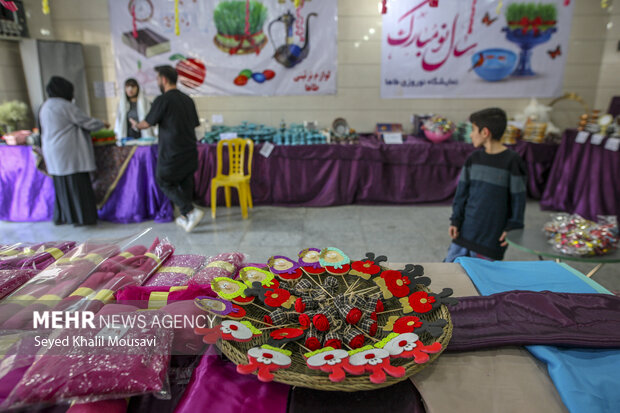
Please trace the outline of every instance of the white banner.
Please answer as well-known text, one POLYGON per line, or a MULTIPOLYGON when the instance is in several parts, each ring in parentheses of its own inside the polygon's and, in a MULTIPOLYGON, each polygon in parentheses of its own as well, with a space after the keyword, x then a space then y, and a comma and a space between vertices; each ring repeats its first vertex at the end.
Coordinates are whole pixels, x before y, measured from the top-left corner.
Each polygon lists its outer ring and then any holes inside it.
POLYGON ((387 13, 383 16, 381 97, 386 98, 456 97, 489 98, 552 97, 561 95, 565 61, 571 27, 573 0, 542 0, 535 2, 499 0, 392 0, 387 2, 387 13))
POLYGON ((135 77, 149 95, 159 94, 154 67, 168 64, 174 66, 179 74, 179 88, 191 95, 301 95, 332 94, 336 93, 337 45, 337 2, 330 0, 306 0, 296 9, 292 0, 235 0, 231 1, 211 0, 179 0, 179 36, 175 34, 175 2, 171 0, 109 0, 111 35, 114 49, 117 77, 121 88, 126 78, 135 77))

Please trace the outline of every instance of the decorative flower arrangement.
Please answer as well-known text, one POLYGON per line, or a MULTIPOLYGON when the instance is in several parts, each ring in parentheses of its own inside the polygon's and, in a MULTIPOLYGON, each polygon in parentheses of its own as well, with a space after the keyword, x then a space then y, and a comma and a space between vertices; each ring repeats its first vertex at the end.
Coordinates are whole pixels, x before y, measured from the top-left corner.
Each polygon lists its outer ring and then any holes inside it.
POLYGON ((354 384, 382 386, 391 384, 418 370, 415 366, 430 362, 444 349, 449 339, 449 317, 445 305, 455 304, 450 288, 437 294, 429 291, 430 278, 424 275, 423 266, 409 264, 402 270, 389 270, 379 264, 388 258, 368 253, 364 260, 352 261, 341 249, 330 247, 321 249, 311 248, 300 251, 298 263, 284 256, 273 256, 265 268, 252 267, 241 271, 240 278, 245 284, 235 280, 219 278, 213 280, 213 289, 221 298, 207 301, 202 297, 195 301, 199 307, 224 319, 237 316, 235 306, 242 304, 246 310, 242 322, 227 320, 212 328, 194 331, 208 343, 217 342, 224 354, 237 364, 237 371, 242 374, 257 373, 260 381, 276 381, 316 388, 318 380, 322 389, 343 390, 354 384), (219 300, 237 300, 240 295, 257 298, 254 302, 227 305, 219 300), (286 375, 278 372, 288 368, 286 375))
POLYGON ((609 253, 616 249, 619 239, 618 226, 615 217, 600 217, 599 223, 587 220, 576 214, 572 215, 564 214, 554 214, 551 221, 546 224, 544 228, 549 240, 549 243, 553 245, 554 249, 563 254, 578 256, 585 256, 604 255, 609 253))
POLYGON ((25 120, 26 120, 28 113, 28 107, 25 103, 15 100, 13 101, 8 101, 0 104, 0 126, 4 126, 4 130, 0 127, 0 133, 2 134, 11 132, 17 129, 19 124, 25 120))
POLYGON ((263 27, 268 15, 268 10, 262 3, 252 0, 248 2, 247 1, 223 1, 218 4, 215 9, 213 18, 217 31, 214 41, 218 48, 232 55, 254 53, 259 54, 261 50, 267 42, 267 37, 263 32, 263 27))

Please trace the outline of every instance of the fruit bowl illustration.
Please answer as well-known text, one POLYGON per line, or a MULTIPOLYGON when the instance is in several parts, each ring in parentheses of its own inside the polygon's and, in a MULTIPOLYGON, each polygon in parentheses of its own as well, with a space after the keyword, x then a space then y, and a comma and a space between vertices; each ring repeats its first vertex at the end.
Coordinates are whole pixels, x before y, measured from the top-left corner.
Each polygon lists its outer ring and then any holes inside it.
POLYGON ((507 77, 513 73, 517 62, 517 55, 513 52, 507 49, 492 48, 483 50, 476 53, 472 56, 472 66, 475 73, 483 79, 487 81, 499 81, 507 77))

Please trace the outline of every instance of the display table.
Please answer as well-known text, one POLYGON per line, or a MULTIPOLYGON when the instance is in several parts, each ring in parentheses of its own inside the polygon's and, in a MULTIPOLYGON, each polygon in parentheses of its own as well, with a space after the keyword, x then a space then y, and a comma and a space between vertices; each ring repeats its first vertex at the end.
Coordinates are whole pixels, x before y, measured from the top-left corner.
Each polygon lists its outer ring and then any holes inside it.
POLYGON ((527 230, 521 229, 508 232, 507 239, 508 243, 524 251, 538 256, 541 261, 543 257, 552 258, 558 262, 563 261, 570 261, 591 263, 596 266, 585 276, 591 277, 606 263, 620 263, 620 251, 617 249, 607 255, 599 256, 585 257, 573 256, 562 254, 555 250, 548 242, 543 232, 536 230, 527 230))
POLYGON ((588 219, 596 221, 598 215, 620 215, 620 185, 618 181, 620 174, 620 153, 605 149, 606 138, 598 145, 591 144, 591 135, 586 142, 582 144, 576 142, 577 130, 567 130, 564 135, 549 176, 548 182, 541 201, 541 208, 549 210, 557 210, 572 213, 576 213, 588 219))
MULTIPOLYGON (((470 144, 455 142, 434 144, 424 139, 408 136, 403 145, 386 145, 367 135, 359 145, 276 146, 268 159, 259 154, 260 145, 255 149, 251 187, 254 205, 302 206, 315 207, 356 204, 387 204, 450 203, 455 191, 463 164, 474 149, 470 144)), ((155 181, 157 147, 136 147, 128 162, 121 169, 121 174, 112 180, 105 180, 105 187, 114 189, 106 194, 106 199, 99 211, 100 219, 113 222, 126 223, 153 220, 160 222, 170 221, 173 217, 172 205, 158 188, 155 181)), ((0 220, 15 221, 35 221, 52 220, 54 198, 52 180, 37 170, 31 148, 2 146, 0 150, 0 181, 3 189, 0 195, 0 220)), ((556 146, 519 142, 514 148, 526 161, 529 170, 528 193, 535 197, 542 191, 556 146)), ((198 144, 199 167, 195 177, 195 197, 197 204, 210 206, 210 182, 216 171, 216 144, 198 144)), ((107 151, 120 151, 128 148, 107 147, 107 151)), ((217 203, 223 205, 223 190, 217 203)), ((233 190, 233 203, 237 196, 233 190)))

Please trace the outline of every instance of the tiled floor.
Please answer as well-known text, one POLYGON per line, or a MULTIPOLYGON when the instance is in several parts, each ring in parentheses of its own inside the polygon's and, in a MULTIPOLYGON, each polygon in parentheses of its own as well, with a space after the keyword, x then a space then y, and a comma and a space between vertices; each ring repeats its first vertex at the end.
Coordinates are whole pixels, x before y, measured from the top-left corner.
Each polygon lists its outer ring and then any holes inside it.
MULTIPOLYGON (((450 241, 448 234, 448 220, 451 210, 449 206, 354 206, 314 208, 257 207, 251 211, 249 220, 241 220, 239 208, 218 208, 216 221, 211 220, 209 210, 203 222, 193 234, 187 234, 173 223, 159 224, 153 222, 125 225, 103 222, 95 228, 75 228, 71 226, 54 226, 50 222, 34 223, 16 223, 0 222, 1 243, 67 239, 80 241, 89 238, 111 238, 124 236, 153 227, 146 239, 151 240, 155 235, 168 237, 175 246, 178 253, 195 253, 214 255, 220 252, 240 251, 246 253, 252 262, 264 262, 269 256, 278 254, 293 256, 305 247, 337 246, 353 258, 363 258, 366 252, 371 251, 387 255, 392 262, 437 262, 443 259, 450 241)), ((607 264, 592 278, 612 291, 620 291, 620 264, 607 264)), ((550 213, 540 210, 537 202, 529 201, 526 210, 526 228, 539 229, 547 220, 550 213)), ((505 260, 537 260, 538 257, 509 247, 505 260)), ((572 263, 571 265, 586 274, 594 265, 572 263)))

